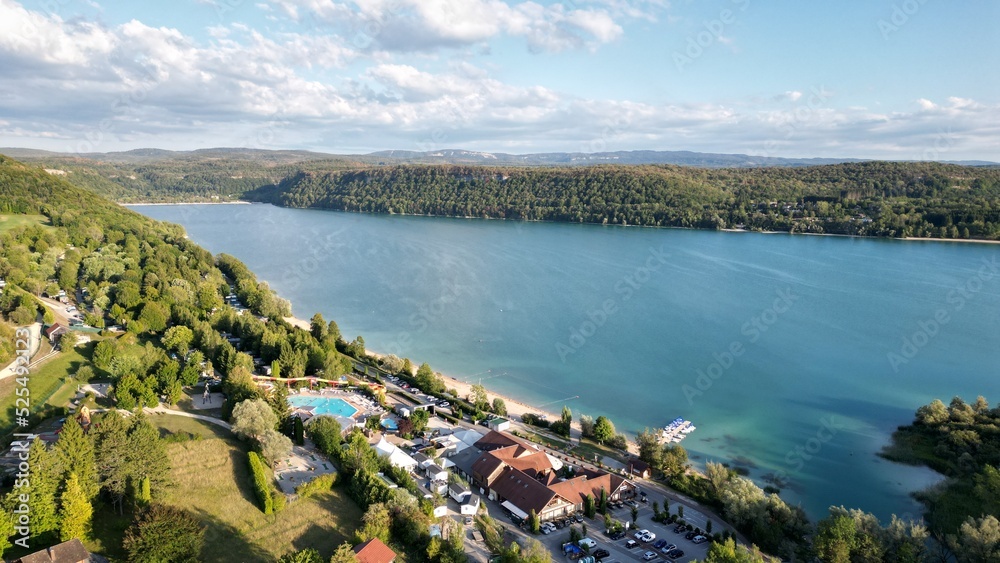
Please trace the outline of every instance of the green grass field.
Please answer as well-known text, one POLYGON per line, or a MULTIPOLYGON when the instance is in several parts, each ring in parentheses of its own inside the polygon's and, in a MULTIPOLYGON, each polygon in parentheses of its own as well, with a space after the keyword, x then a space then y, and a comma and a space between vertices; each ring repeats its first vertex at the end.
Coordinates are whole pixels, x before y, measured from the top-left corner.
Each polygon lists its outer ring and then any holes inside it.
MULTIPOLYGON (((47 406, 63 407, 75 393, 77 382, 70 377, 77 369, 87 361, 85 354, 89 355, 92 349, 93 342, 84 347, 64 350, 38 367, 32 369, 28 377, 29 401, 32 414, 37 413, 47 406)), ((7 440, 15 429, 16 388, 19 386, 14 376, 0 381, 0 440, 7 440)))
MULTIPOLYGON (((361 510, 340 490, 291 503, 280 513, 265 516, 256 505, 251 487, 244 444, 231 439, 214 438, 173 444, 168 447, 175 485, 161 501, 190 511, 203 520, 207 526, 206 543, 200 560, 207 563, 239 560, 246 562, 269 562, 294 549, 313 547, 319 549, 325 558, 329 557, 340 543, 350 538, 362 516, 361 510)), ((169 415, 156 416, 157 424, 169 424, 185 431, 216 432, 207 426, 196 430, 190 423, 197 422, 187 418, 185 422, 167 421, 169 415)))
POLYGON ((5 214, 0 214, 0 233, 25 225, 39 224, 45 226, 51 225, 47 217, 39 215, 5 214))
MULTIPOLYGON (((273 562, 284 553, 306 547, 316 547, 325 558, 329 558, 339 544, 350 540, 361 519, 362 510, 339 488, 312 498, 289 503, 282 512, 265 516, 257 506, 250 487, 245 444, 231 437, 226 429, 204 422, 174 415, 151 415, 150 420, 165 434, 182 432, 202 435, 203 439, 167 444, 173 484, 163 496, 153 500, 185 509, 200 518, 206 527, 206 543, 199 560, 206 563, 239 561, 250 563, 273 562)), ((90 550, 121 559, 125 554, 121 549, 122 539, 132 517, 130 513, 119 515, 105 507, 94 517, 94 539, 86 544, 90 550)))

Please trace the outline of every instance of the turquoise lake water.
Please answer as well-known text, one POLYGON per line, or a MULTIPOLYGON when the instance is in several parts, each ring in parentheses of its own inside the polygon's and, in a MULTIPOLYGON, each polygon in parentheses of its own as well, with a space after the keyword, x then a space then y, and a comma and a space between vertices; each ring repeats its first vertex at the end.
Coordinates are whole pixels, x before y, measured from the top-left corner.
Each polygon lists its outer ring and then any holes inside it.
POLYGON ((921 508, 908 494, 938 480, 932 471, 890 463, 875 456, 896 426, 909 423, 917 406, 956 395, 1000 400, 1000 272, 995 273, 1000 247, 992 245, 903 241, 369 215, 255 205, 137 206, 144 215, 184 225, 193 240, 214 252, 233 253, 293 304, 295 315, 307 319, 317 311, 337 321, 346 338, 363 335, 369 349, 406 356, 461 379, 477 381, 523 402, 557 412, 564 403, 576 414, 606 415, 625 433, 662 426, 680 415, 699 427, 683 443, 696 462, 736 460, 756 478, 781 473, 790 482, 781 495, 820 518, 831 504, 864 508, 886 521, 891 513, 917 515, 921 508))
POLYGON ((314 407, 314 415, 328 415, 348 418, 354 415, 358 411, 343 399, 336 398, 303 396, 290 396, 288 399, 289 404, 298 407, 305 407, 309 406, 314 407))

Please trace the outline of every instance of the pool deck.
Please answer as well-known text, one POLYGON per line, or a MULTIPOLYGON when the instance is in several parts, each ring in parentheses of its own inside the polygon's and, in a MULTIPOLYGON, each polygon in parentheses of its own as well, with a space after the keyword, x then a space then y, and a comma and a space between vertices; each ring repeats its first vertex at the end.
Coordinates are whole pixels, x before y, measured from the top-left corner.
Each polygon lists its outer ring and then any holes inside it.
MULTIPOLYGON (((318 398, 339 399, 343 400, 357 411, 350 418, 358 421, 362 421, 371 416, 380 416, 385 413, 385 410, 372 400, 358 393, 336 389, 326 389, 319 391, 308 390, 302 389, 298 393, 290 392, 289 397, 301 397, 318 398)), ((309 409, 301 408, 291 404, 290 408, 295 412, 307 413, 309 417, 314 416, 313 412, 309 409)))

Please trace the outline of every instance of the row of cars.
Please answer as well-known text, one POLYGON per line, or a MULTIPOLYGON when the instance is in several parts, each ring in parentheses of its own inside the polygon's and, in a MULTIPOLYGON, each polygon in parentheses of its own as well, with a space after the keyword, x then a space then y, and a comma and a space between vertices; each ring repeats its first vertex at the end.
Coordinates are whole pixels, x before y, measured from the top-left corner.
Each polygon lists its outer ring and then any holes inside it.
POLYGON ((575 523, 582 523, 583 519, 582 515, 578 513, 572 517, 557 520, 547 521, 541 524, 540 529, 542 533, 547 535, 555 531, 569 526, 575 523))
POLYGON ((401 380, 398 376, 387 376, 388 380, 412 394, 419 396, 426 396, 431 402, 435 402, 436 406, 443 408, 447 408, 451 406, 449 401, 441 399, 441 401, 430 395, 425 395, 420 389, 401 380))
MULTIPOLYGON (((639 542, 646 543, 652 542, 651 547, 659 551, 666 557, 672 559, 676 559, 684 556, 684 552, 678 546, 663 539, 654 541, 656 537, 655 533, 645 529, 636 532, 633 539, 628 540, 625 544, 626 549, 633 549, 639 546, 639 542)), ((708 541, 706 536, 692 532, 687 532, 684 537, 693 543, 698 544, 708 541)), ((644 561, 650 561, 657 558, 660 555, 655 551, 649 550, 644 553, 642 557, 644 561)), ((687 528, 682 525, 677 525, 672 531, 678 534, 686 532, 687 528)))

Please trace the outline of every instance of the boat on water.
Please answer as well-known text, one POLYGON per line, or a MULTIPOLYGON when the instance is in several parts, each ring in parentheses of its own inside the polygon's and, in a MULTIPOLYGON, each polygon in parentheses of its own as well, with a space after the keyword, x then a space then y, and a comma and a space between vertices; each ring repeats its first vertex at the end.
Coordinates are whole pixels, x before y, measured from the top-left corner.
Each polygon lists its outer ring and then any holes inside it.
POLYGON ((692 422, 679 417, 669 423, 661 432, 661 441, 669 443, 678 443, 683 440, 686 436, 696 429, 692 422))

